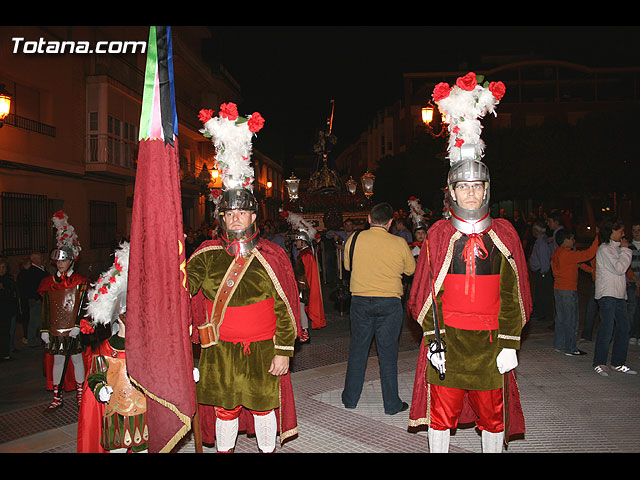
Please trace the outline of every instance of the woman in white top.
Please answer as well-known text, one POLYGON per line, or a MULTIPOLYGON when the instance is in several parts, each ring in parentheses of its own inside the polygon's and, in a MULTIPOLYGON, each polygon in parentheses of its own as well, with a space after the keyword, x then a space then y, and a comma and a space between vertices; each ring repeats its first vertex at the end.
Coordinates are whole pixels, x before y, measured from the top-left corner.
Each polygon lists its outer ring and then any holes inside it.
POLYGON ((629 325, 626 302, 627 298, 626 281, 626 274, 631 262, 631 251, 628 247, 628 242, 624 237, 624 225, 620 222, 614 222, 606 221, 599 229, 600 243, 596 255, 595 297, 600 309, 600 319, 595 346, 593 365, 595 372, 603 376, 608 376, 606 363, 609 353, 609 346, 615 333, 611 356, 611 368, 622 373, 633 374, 638 373, 625 365, 628 347, 629 325))

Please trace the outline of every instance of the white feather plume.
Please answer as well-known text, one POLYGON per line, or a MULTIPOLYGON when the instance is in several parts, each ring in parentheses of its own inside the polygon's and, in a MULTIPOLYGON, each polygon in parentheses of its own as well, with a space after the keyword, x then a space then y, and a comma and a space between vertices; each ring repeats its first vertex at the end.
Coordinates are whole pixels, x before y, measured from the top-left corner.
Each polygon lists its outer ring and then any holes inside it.
POLYGON ((459 142, 469 145, 474 145, 476 158, 481 158, 484 153, 485 145, 481 138, 482 128, 480 121, 488 112, 496 115, 495 108, 499 101, 489 89, 477 83, 473 90, 466 90, 454 85, 447 97, 436 100, 439 110, 443 116, 444 122, 448 124, 449 138, 448 146, 449 158, 451 165, 459 160, 459 142))
POLYGON ((68 215, 61 210, 56 212, 52 218, 52 222, 56 230, 57 247, 59 248, 65 246, 72 249, 74 256, 74 260, 76 260, 80 254, 81 248, 79 243, 77 234, 73 226, 68 223, 68 215))
POLYGON ((216 167, 221 173, 224 188, 247 188, 251 190, 254 177, 254 170, 250 163, 252 148, 252 138, 254 133, 249 130, 248 122, 236 122, 219 116, 210 118, 205 124, 201 132, 211 137, 216 149, 216 167))
POLYGON ((287 212, 285 215, 287 220, 290 224, 294 230, 301 230, 305 231, 308 235, 310 240, 314 241, 317 231, 310 222, 306 221, 303 217, 298 214, 291 212, 287 212))
POLYGON ((88 302, 86 309, 88 316, 91 317, 93 324, 97 323, 109 325, 117 319, 118 315, 126 311, 126 300, 128 277, 129 256, 130 244, 127 242, 122 242, 114 254, 114 265, 100 276, 96 283, 92 284, 87 294, 88 302))

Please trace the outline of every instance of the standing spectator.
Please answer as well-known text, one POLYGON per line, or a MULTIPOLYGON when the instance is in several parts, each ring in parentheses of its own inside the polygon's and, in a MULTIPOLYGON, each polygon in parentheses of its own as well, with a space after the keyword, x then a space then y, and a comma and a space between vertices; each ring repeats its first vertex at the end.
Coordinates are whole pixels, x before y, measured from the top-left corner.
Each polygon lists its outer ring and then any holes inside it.
POLYGON ((13 350, 13 334, 15 327, 16 318, 18 311, 18 300, 15 280, 9 272, 9 267, 8 262, 4 259, 0 259, 0 360, 11 360, 10 354, 13 350))
POLYGON ((553 301, 553 276, 551 266, 551 258, 552 252, 544 223, 538 221, 533 224, 532 231, 535 241, 529 261, 530 268, 534 272, 535 286, 532 318, 543 319, 550 321, 554 320, 553 301))
POLYGON ((30 257, 24 257, 20 264, 20 270, 17 276, 17 284, 19 303, 19 318, 23 330, 22 341, 23 345, 28 343, 27 339, 29 319, 29 301, 27 292, 28 290, 28 272, 31 266, 31 261, 30 257))
POLYGON ((600 321, 596 339, 593 364, 595 372, 603 376, 608 376, 606 365, 609 353, 609 345, 613 339, 611 357, 611 369, 622 373, 633 374, 638 373, 626 366, 626 360, 628 348, 629 328, 628 315, 626 304, 627 291, 626 286, 626 273, 631 263, 632 255, 628 242, 624 237, 624 225, 620 222, 604 222, 600 229, 599 238, 602 243, 597 250, 596 259, 596 275, 595 296, 600 308, 600 321))
POLYGON ((562 212, 558 211, 554 211, 546 218, 546 223, 552 233, 552 237, 550 242, 552 249, 552 254, 560 244, 560 242, 558 242, 556 237, 558 232, 562 229, 566 229, 562 221, 562 212))
POLYGON ((579 305, 577 288, 579 263, 588 262, 595 254, 598 247, 598 238, 596 237, 590 247, 585 250, 575 250, 575 236, 568 229, 562 228, 557 231, 556 238, 559 247, 553 253, 551 262, 554 279, 554 294, 556 309, 556 317, 554 339, 554 349, 566 355, 585 355, 583 351, 577 349, 577 335, 579 312, 579 305))
POLYGON ((415 261, 405 240, 388 233, 394 216, 393 208, 387 203, 381 203, 372 208, 368 218, 371 228, 349 238, 345 244, 344 268, 351 272, 350 289, 352 296, 350 311, 351 332, 348 363, 342 400, 345 407, 351 409, 356 408, 361 395, 370 345, 375 335, 380 367, 380 375, 384 408, 385 413, 391 415, 407 409, 408 405, 400 399, 398 391, 397 366, 398 342, 403 320, 403 311, 401 300, 403 294, 402 275, 412 275, 415 270, 415 261), (355 241, 352 263, 350 253, 351 244, 355 241))
POLYGON ((23 275, 19 286, 20 290, 20 295, 27 299, 29 315, 27 326, 23 326, 24 330, 24 337, 23 342, 30 347, 37 347, 41 345, 39 337, 42 307, 42 298, 38 291, 40 283, 48 274, 44 267, 43 256, 40 252, 35 252, 30 255, 31 266, 24 272, 19 272, 23 275))
POLYGON ((632 242, 628 245, 632 252, 632 260, 627 280, 627 294, 628 298, 630 331, 630 344, 635 345, 640 337, 640 244, 640 222, 636 222, 632 224, 632 242))
POLYGON ((402 238, 409 244, 413 243, 413 237, 411 231, 407 228, 405 219, 403 217, 399 217, 394 220, 392 232, 393 234, 402 238))
POLYGON ((274 233, 269 240, 278 245, 284 250, 288 253, 286 242, 286 234, 288 230, 288 225, 284 222, 279 222, 273 229, 274 233))

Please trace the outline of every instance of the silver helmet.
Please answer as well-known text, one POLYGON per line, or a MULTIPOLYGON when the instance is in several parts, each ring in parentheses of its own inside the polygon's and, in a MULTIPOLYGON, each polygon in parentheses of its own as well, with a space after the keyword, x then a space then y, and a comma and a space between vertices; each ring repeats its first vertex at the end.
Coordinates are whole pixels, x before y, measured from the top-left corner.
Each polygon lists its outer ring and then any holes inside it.
POLYGON ((308 232, 302 229, 301 229, 294 231, 291 237, 293 241, 299 240, 303 241, 308 247, 312 247, 313 246, 312 241, 310 237, 308 232))
POLYGON ((60 246, 51 252, 51 260, 56 261, 60 261, 69 260, 74 261, 75 257, 73 250, 67 246, 60 246))
POLYGON ((490 179, 488 167, 483 162, 476 158, 476 151, 474 145, 463 145, 460 151, 460 160, 452 163, 448 176, 448 182, 447 196, 450 212, 450 220, 455 228, 465 234, 481 233, 491 225, 492 220, 489 214, 490 184, 490 179), (462 208, 451 195, 451 191, 455 188, 456 183, 463 182, 484 181, 486 194, 480 207, 472 210, 462 208))
POLYGON ((227 249, 233 248, 234 252, 246 257, 257 244, 259 240, 259 230, 256 222, 254 221, 246 228, 242 230, 232 230, 227 228, 224 218, 225 212, 232 210, 245 210, 253 213, 257 213, 257 202, 252 192, 244 188, 231 188, 223 192, 218 207, 219 224, 224 233, 221 237, 227 249))

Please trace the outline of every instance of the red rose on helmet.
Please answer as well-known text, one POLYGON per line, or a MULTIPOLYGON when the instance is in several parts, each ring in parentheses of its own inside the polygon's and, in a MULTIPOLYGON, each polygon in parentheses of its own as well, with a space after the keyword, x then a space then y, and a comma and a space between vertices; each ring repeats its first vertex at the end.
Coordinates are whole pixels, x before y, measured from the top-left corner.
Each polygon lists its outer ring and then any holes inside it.
POLYGON ((252 132, 256 132, 263 128, 265 121, 263 117, 258 112, 254 112, 248 121, 248 126, 250 131, 252 132))
POLYGON ((434 88, 433 95, 433 100, 437 102, 449 96, 451 88, 447 83, 443 82, 437 84, 434 88))
POLYGON ((203 123, 205 123, 212 118, 213 114, 214 114, 214 110, 210 109, 201 109, 198 116, 199 120, 203 123))
POLYGON ((231 121, 235 121, 238 117, 238 113, 236 104, 229 102, 230 103, 225 103, 220 106, 220 116, 223 118, 227 118, 231 121))
POLYGON ((506 88, 503 82, 499 81, 497 82, 491 82, 489 85, 489 89, 493 95, 498 101, 502 99, 505 93, 506 89, 506 88))
POLYGON ((477 84, 476 75, 474 72, 470 72, 463 77, 459 77, 456 81, 456 85, 463 90, 471 91, 475 88, 477 84))

